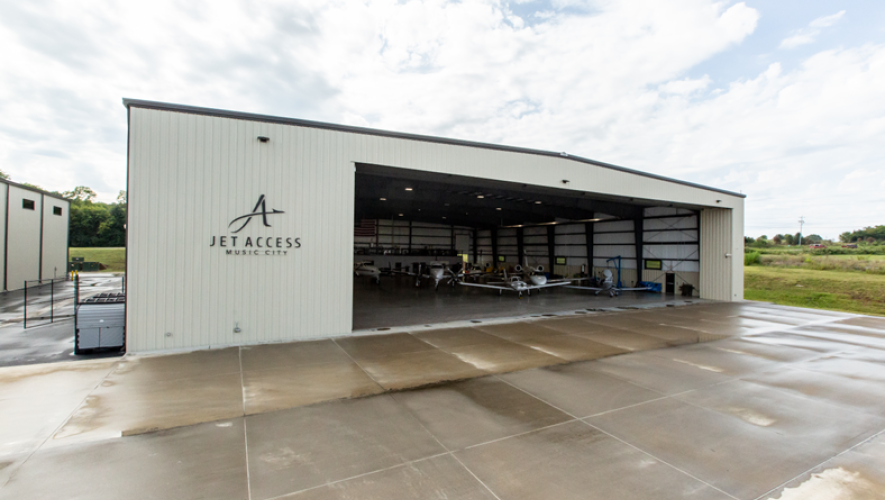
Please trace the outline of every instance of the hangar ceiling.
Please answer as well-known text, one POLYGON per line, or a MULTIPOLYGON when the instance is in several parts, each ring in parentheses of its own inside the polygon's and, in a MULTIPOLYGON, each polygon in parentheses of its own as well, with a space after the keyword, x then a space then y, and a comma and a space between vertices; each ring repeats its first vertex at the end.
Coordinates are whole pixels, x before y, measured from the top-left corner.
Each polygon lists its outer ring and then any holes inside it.
POLYGON ((661 204, 645 200, 622 199, 589 193, 453 175, 358 163, 356 167, 355 206, 355 219, 401 219, 432 223, 439 223, 478 228, 491 228, 515 225, 541 224, 563 219, 578 221, 593 219, 598 211, 622 219, 641 218, 644 207, 661 204))

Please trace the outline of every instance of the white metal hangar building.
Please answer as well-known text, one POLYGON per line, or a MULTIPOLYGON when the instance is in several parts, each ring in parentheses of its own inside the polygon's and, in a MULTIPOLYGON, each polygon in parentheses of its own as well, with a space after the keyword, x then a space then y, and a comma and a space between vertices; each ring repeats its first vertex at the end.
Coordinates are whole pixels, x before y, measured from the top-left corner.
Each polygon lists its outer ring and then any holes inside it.
MULTIPOLYGON (((133 353, 180 350, 289 341, 347 335, 355 330, 355 290, 362 286, 354 276, 354 260, 405 268, 415 261, 460 259, 506 267, 529 261, 563 277, 612 267, 618 256, 625 287, 641 280, 662 283, 667 293, 687 282, 705 299, 735 301, 743 298, 743 263, 741 258, 743 243, 744 195, 645 173, 561 153, 124 98, 129 119, 126 350, 133 353)), ((453 287, 433 297, 435 307, 466 293, 491 303, 500 316, 510 315, 512 305, 528 303, 477 288, 453 287)), ((414 324, 426 323, 420 306, 408 310, 414 324)), ((382 295, 375 303, 381 309, 396 299, 382 295)), ((410 305, 397 304, 388 314, 399 315, 410 305)), ((576 290, 558 290, 550 297, 581 293, 576 290)), ((395 297, 419 297, 420 289, 395 297)))
POLYGON ((0 247, 0 265, 2 269, 3 291, 18 290, 24 288, 24 281, 46 280, 67 277, 69 214, 70 202, 58 195, 6 180, 0 179, 0 224, 2 228, 3 241, 0 247))

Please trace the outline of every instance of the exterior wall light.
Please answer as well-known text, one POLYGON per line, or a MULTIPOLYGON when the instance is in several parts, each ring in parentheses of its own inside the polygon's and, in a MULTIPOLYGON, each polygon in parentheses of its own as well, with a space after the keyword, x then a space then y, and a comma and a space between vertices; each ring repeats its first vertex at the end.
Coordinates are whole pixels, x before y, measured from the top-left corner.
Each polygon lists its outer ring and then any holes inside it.
POLYGON ((258 136, 257 139, 262 143, 266 143, 270 141, 269 137, 263 136, 258 136))

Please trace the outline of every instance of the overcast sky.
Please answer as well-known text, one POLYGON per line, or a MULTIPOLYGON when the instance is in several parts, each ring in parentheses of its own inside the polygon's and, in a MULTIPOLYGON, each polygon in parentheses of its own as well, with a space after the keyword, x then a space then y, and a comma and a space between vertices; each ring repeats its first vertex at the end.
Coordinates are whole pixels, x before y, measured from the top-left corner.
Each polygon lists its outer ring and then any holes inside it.
POLYGON ((110 202, 125 185, 126 113, 120 98, 127 97, 309 119, 559 151, 747 194, 747 235, 797 232, 799 216, 807 218, 805 233, 834 237, 846 230, 885 223, 885 2, 803 0, 729 1, 691 0, 571 1, 233 1, 53 1, 0 2, 0 168, 16 180, 59 191, 86 184, 110 202))

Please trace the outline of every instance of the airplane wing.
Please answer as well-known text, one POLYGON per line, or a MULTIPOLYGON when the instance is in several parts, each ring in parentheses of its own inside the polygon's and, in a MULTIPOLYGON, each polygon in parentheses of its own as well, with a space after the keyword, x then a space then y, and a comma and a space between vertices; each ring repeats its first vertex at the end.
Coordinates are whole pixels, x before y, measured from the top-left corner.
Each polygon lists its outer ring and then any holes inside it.
POLYGON ((562 279, 548 280, 547 283, 549 284, 553 283, 557 284, 562 283, 570 283, 582 281, 589 279, 590 278, 564 278, 562 279))
POLYGON ((598 291, 602 291, 605 289, 596 287, 575 286, 567 286, 564 288, 575 289, 583 290, 598 291))
POLYGON ((645 287, 643 288, 616 288, 617 290, 622 291, 648 291, 652 289, 651 287, 645 287))
POLYGON ((563 281, 559 282, 552 282, 554 283, 549 282, 543 285, 538 285, 528 286, 527 289, 539 289, 552 287, 563 286, 569 285, 572 282, 568 281, 563 281))
POLYGON ((468 283, 466 282, 458 282, 459 285, 466 286, 485 288, 501 290, 514 290, 508 286, 497 286, 493 284, 468 283))

